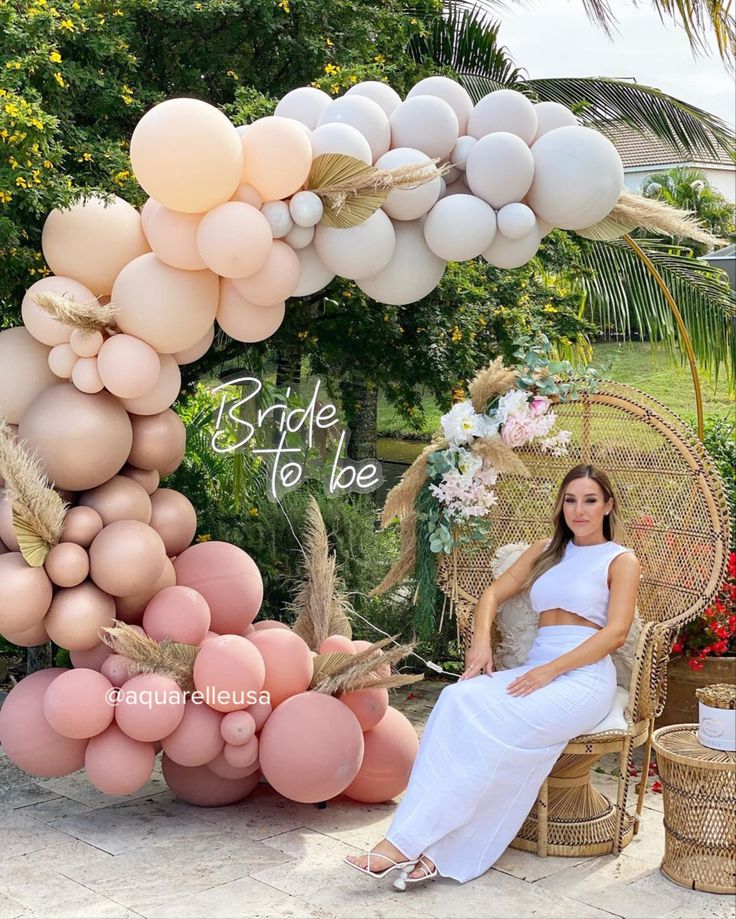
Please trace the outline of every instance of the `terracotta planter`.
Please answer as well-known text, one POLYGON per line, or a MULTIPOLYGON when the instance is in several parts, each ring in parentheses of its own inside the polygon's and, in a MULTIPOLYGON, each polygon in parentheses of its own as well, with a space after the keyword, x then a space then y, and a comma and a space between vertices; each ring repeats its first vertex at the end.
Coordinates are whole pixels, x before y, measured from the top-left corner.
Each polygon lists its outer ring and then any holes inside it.
POLYGON ((718 683, 736 683, 736 656, 724 656, 704 658, 702 670, 691 670, 685 658, 677 657, 670 660, 668 665, 666 705, 662 714, 654 724, 659 727, 675 724, 687 724, 698 723, 698 701, 695 695, 695 689, 718 683))

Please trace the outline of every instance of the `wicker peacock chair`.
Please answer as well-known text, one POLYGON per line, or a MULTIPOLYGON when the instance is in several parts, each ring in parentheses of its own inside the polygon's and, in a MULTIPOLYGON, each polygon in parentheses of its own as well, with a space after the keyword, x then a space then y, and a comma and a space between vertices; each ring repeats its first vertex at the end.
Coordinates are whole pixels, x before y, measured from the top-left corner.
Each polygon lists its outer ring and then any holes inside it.
POLYGON ((620 852, 638 830, 648 769, 654 720, 665 704, 667 661, 673 637, 681 626, 696 617, 708 604, 722 581, 728 557, 728 504, 718 472, 691 430, 671 410, 644 393, 625 385, 606 381, 578 401, 556 405, 559 426, 572 432, 568 456, 553 458, 531 445, 518 451, 530 475, 502 475, 496 487, 499 500, 493 511, 490 535, 492 549, 457 549, 450 556, 439 555, 438 580, 441 590, 453 601, 461 643, 466 647, 472 634, 472 616, 483 589, 492 581, 491 562, 497 547, 549 536, 549 514, 559 484, 567 470, 581 461, 598 465, 609 473, 618 492, 625 532, 616 534, 616 540, 634 549, 643 567, 637 605, 642 624, 631 680, 627 730, 578 737, 570 741, 542 787, 536 803, 511 846, 541 855, 586 856, 620 852), (590 769, 609 752, 619 752, 618 795, 614 804, 590 784, 590 769), (635 814, 627 810, 628 776, 633 748, 645 745, 642 775, 635 814))

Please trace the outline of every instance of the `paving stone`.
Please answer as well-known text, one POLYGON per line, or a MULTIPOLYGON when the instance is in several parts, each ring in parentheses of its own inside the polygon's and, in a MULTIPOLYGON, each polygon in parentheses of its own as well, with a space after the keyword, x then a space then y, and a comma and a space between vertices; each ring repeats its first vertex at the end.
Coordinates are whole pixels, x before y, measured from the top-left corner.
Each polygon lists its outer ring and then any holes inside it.
POLYGON ((4 813, 2 819, 2 855, 4 859, 8 859, 65 843, 68 838, 65 834, 25 815, 21 811, 14 810, 4 813))

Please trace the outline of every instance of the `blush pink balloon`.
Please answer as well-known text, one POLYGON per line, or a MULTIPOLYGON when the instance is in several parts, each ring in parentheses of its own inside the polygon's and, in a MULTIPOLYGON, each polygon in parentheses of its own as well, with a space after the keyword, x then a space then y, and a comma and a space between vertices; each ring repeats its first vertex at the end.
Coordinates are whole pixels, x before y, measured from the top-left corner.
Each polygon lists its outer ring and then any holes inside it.
POLYGON ((177 764, 165 753, 162 758, 163 776, 175 796, 181 800, 196 806, 207 807, 218 807, 236 803, 247 797, 258 784, 260 774, 257 770, 246 777, 238 780, 225 779, 215 775, 207 766, 189 767, 177 764))
POLYGON ((17 766, 32 775, 43 777, 59 777, 76 771, 83 766, 87 740, 67 738, 55 731, 49 724, 44 714, 44 697, 49 685, 60 675, 69 671, 64 668, 48 668, 30 674, 12 688, 0 709, 0 744, 7 757, 17 766))
POLYGON ((45 559, 44 568, 51 581, 57 586, 64 588, 74 587, 80 584, 89 576, 89 558, 85 549, 80 546, 70 542, 62 542, 52 548, 45 559))
POLYGON ((241 549, 228 543, 217 541, 208 541, 190 546, 175 559, 176 583, 195 589, 205 597, 212 615, 211 629, 221 634, 241 635, 257 614, 263 599, 263 581, 256 565, 252 558, 241 549))
POLYGON ((199 253, 209 269, 222 277, 243 278, 253 274, 265 266, 271 249, 273 237, 269 223, 260 211, 248 204, 238 201, 228 201, 208 212, 202 219, 197 230, 196 240, 199 253))
POLYGON ((91 507, 79 506, 67 510, 62 533, 62 542, 74 543, 85 548, 90 546, 95 536, 103 529, 103 521, 99 513, 91 507))
POLYGON ((204 214, 176 212, 159 204, 148 220, 146 226, 146 235, 153 251, 161 261, 175 268, 183 270, 200 270, 207 267, 199 253, 196 244, 197 231, 204 214))
POLYGON ((158 353, 147 343, 131 335, 118 334, 110 337, 103 343, 97 356, 97 367, 99 375, 106 389, 121 399, 132 399, 142 396, 150 391, 157 382, 161 367, 158 353))
POLYGON ((75 387, 81 392, 91 394, 98 393, 104 388, 104 384, 99 374, 97 359, 93 358, 79 358, 75 363, 72 369, 71 379, 75 387))
POLYGON ((100 672, 103 664, 111 654, 111 648, 102 642, 99 642, 91 648, 84 650, 70 650, 70 658, 74 668, 83 668, 92 669, 100 672))
POLYGON ((182 586, 172 586, 161 591, 150 601, 144 613, 142 624, 144 629, 149 636, 157 641, 161 641, 167 637, 176 642, 197 645, 203 640, 208 630, 211 617, 209 607, 203 596, 191 588, 182 586))
POLYGON ((205 702, 217 711, 228 712, 247 707, 250 693, 259 693, 265 682, 265 664, 259 651, 249 640, 234 634, 226 634, 209 640, 201 646, 194 663, 193 678, 196 688, 205 695, 205 702))
MULTIPOLYGON (((353 640, 353 646, 357 652, 366 650, 372 646, 371 642, 364 640, 353 640)), ((391 675, 391 668, 389 664, 385 664, 378 666, 374 672, 378 675, 387 677, 391 675)), ((384 655, 384 651, 382 649, 377 649, 375 654, 378 659, 384 655)))
POLYGON ((197 524, 196 511, 190 501, 181 493, 173 489, 162 488, 155 491, 151 497, 152 512, 150 524, 160 535, 166 548, 167 555, 171 557, 177 556, 190 545, 196 532, 197 524))
POLYGON ((259 767, 257 756, 251 764, 245 767, 238 767, 233 765, 225 758, 224 751, 227 747, 227 743, 220 754, 207 764, 207 767, 214 775, 224 779, 234 780, 243 779, 257 772, 259 767))
POLYGON ((128 458, 129 464, 144 470, 157 470, 162 477, 177 469, 184 457, 186 448, 186 428, 180 417, 171 408, 154 415, 130 415, 132 442, 128 458))
POLYGON ((320 654, 339 652, 354 654, 357 652, 351 640, 345 636, 341 635, 331 635, 321 643, 319 650, 320 654))
POLYGON ((140 209, 141 225, 145 236, 147 229, 150 220, 157 208, 162 207, 163 206, 152 197, 149 197, 140 209))
POLYGON ((52 347, 48 355, 48 365, 53 374, 59 378, 68 380, 71 379, 73 371, 79 357, 73 350, 69 344, 61 344, 52 347))
POLYGON ((140 623, 146 607, 150 601, 159 591, 175 585, 176 577, 172 563, 167 557, 162 574, 151 589, 137 594, 115 598, 116 616, 127 623, 136 625, 140 623))
POLYGON ((44 569, 31 567, 19 552, 10 552, 0 556, 0 634, 7 632, 21 632, 36 626, 46 614, 52 601, 52 585, 44 569))
POLYGON ((38 280, 28 288, 21 305, 21 312, 23 323, 28 332, 38 341, 49 346, 54 346, 69 342, 75 326, 63 323, 53 317, 35 302, 34 295, 41 293, 52 293, 78 303, 88 304, 96 299, 90 288, 70 277, 53 275, 38 280))
POLYGON ((281 302, 270 306, 257 306, 244 299, 237 290, 232 280, 223 277, 217 316, 217 323, 226 334, 235 340, 251 343, 267 339, 281 326, 285 315, 285 303, 281 302))
POLYGON ((51 683, 46 691, 43 704, 44 714, 50 726, 65 737, 82 739, 92 737, 102 732, 111 724, 114 714, 114 703, 111 694, 113 687, 109 680, 96 670, 81 668, 62 673, 51 683))
POLYGON ((245 744, 233 745, 226 743, 223 752, 224 759, 232 766, 238 769, 246 769, 252 766, 259 761, 258 757, 259 741, 257 737, 253 736, 245 744))
POLYGON ((263 205, 263 201, 259 193, 253 186, 246 183, 242 183, 233 195, 232 200, 248 204, 260 210, 263 205))
POLYGON ((134 676, 120 688, 121 694, 115 709, 115 721, 119 728, 131 738, 141 741, 161 740, 173 732, 180 724, 184 715, 185 703, 184 693, 174 680, 160 674, 153 673, 134 676))
POLYGON ((57 590, 52 601, 44 622, 48 634, 55 643, 72 651, 85 651, 93 648, 100 642, 99 629, 104 626, 111 626, 115 613, 115 600, 88 579, 78 586, 57 590))
POLYGON ((99 514, 104 526, 120 520, 136 520, 145 524, 149 524, 151 517, 151 500, 143 486, 127 476, 117 475, 105 483, 80 495, 78 507, 90 507, 99 514))
POLYGON ((112 686, 119 688, 123 686, 125 682, 131 678, 130 667, 131 660, 124 655, 111 653, 104 660, 100 668, 100 673, 108 679, 112 686))
POLYGON ((177 764, 190 767, 201 766, 210 761, 222 751, 225 741, 221 734, 222 714, 205 704, 194 702, 189 698, 186 703, 182 720, 173 732, 163 738, 161 742, 164 752, 177 764))
POLYGON ((84 762, 89 779, 97 789, 111 795, 122 795, 131 794, 142 788, 151 777, 155 761, 155 750, 152 743, 144 742, 129 737, 115 724, 111 724, 104 732, 92 738, 88 744, 84 762))
POLYGON ((234 279, 234 284, 239 294, 246 300, 256 305, 267 307, 285 300, 292 295, 297 286, 300 275, 300 262, 294 250, 286 243, 275 239, 271 245, 266 263, 259 270, 247 277, 234 279))
POLYGON ((384 688, 368 688, 341 694, 338 698, 351 710, 361 725, 361 729, 365 732, 376 726, 386 713, 389 703, 388 691, 384 688))
POLYGON ((152 388, 140 397, 122 399, 122 403, 128 412, 137 415, 153 415, 162 412, 170 407, 178 396, 181 386, 181 373, 177 362, 174 356, 167 354, 159 355, 160 370, 152 388))
POLYGON ((104 340, 102 333, 98 331, 92 332, 88 332, 82 329, 75 328, 71 335, 69 342, 72 351, 79 357, 91 358, 96 356, 99 352, 104 340))
POLYGON ((200 340, 190 347, 181 351, 177 352, 173 355, 176 361, 180 365, 184 365, 192 363, 198 360, 208 352, 214 340, 215 328, 213 324, 200 340))
POLYGON ((42 620, 34 626, 21 632, 5 632, 4 636, 9 643, 24 647, 34 647, 45 644, 50 640, 42 620))
POLYGON ((275 620, 267 619, 252 623, 253 630, 257 631, 273 629, 281 629, 291 632, 291 630, 288 625, 282 622, 275 620))
POLYGON ((150 590, 163 572, 167 558, 164 545, 158 533, 149 526, 139 521, 131 520, 120 520, 107 525, 95 538, 89 550, 91 578, 97 586, 113 596, 121 597, 150 590))
POLYGON ((255 729, 257 733, 261 731, 267 721, 273 710, 273 706, 269 703, 262 700, 254 703, 247 708, 246 712, 253 717, 256 725, 255 729))
POLYGON ((274 709, 288 697, 304 692, 308 688, 313 676, 313 662, 309 648, 304 640, 290 630, 269 629, 256 632, 247 639, 254 644, 263 658, 266 668, 266 675, 263 689, 269 693, 271 704, 274 709))
POLYGON ((247 711, 235 711, 227 714, 223 717, 220 726, 220 732, 223 739, 229 744, 233 746, 238 746, 246 743, 255 735, 256 729, 256 722, 252 714, 247 711))
POLYGON ((269 116, 257 120, 248 126, 241 138, 243 153, 243 168, 242 181, 254 186, 264 202, 288 197, 300 189, 306 180, 312 164, 312 146, 306 134, 292 119, 269 116))
POLYGON ((356 778, 362 761, 364 748, 363 735, 357 720, 349 709, 332 696, 315 692, 304 692, 286 699, 269 717, 260 734, 259 749, 260 768, 269 783, 278 792, 291 800, 307 803, 326 801, 340 793, 356 778))
POLYGON ((365 750, 361 767, 355 779, 343 790, 343 794, 355 800, 367 803, 376 803, 392 799, 406 788, 419 744, 416 732, 410 721, 399 711, 389 706, 384 716, 376 726, 364 734, 365 750))
POLYGON ((159 486, 160 476, 156 470, 145 470, 129 465, 125 465, 119 474, 131 478, 143 487, 149 496, 153 494, 159 486))

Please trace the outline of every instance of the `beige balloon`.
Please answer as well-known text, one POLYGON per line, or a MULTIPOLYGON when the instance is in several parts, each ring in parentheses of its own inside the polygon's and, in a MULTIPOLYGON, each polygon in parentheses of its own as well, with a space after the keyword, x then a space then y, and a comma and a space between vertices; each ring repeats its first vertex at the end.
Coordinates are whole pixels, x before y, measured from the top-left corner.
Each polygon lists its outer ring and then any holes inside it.
POLYGON ((142 485, 125 475, 116 475, 107 482, 94 489, 81 493, 78 507, 90 507, 100 515, 104 526, 119 520, 136 520, 146 524, 150 523, 152 510, 150 497, 142 485))
POLYGON ((181 213, 159 205, 151 214, 147 223, 146 234, 153 251, 160 260, 173 267, 184 270, 200 270, 207 267, 196 246, 196 234, 204 213, 181 213))
POLYGON ((11 552, 0 556, 0 635, 9 632, 22 632, 35 626, 41 621, 49 608, 52 598, 52 585, 43 568, 35 568, 28 565, 19 552, 11 552))
POLYGON ((271 244, 266 262, 260 270, 247 277, 234 279, 235 288, 244 299, 259 306, 272 306, 290 297, 296 288, 300 274, 300 262, 294 250, 286 243, 275 239, 271 244))
POLYGON ((268 307, 258 306, 247 301, 240 295, 231 279, 223 278, 221 282, 221 292, 220 303, 217 315, 217 321, 223 331, 233 339, 244 342, 255 342, 264 340, 272 335, 282 323, 285 313, 285 302, 268 307))
POLYGON ((0 496, 0 539, 8 551, 19 552, 19 546, 17 536, 12 523, 12 509, 9 503, 5 497, 0 496))
POLYGON ((133 439, 131 424, 127 414, 117 399, 105 392, 90 394, 81 393, 71 383, 61 383, 48 389, 38 397, 22 417, 19 426, 19 438, 27 440, 29 447, 38 453, 49 478, 57 487, 78 491, 94 488, 114 476, 125 462, 130 451, 133 439))
POLYGON ((161 591, 176 584, 176 576, 174 567, 170 559, 166 557, 166 562, 162 574, 150 590, 138 594, 115 598, 116 616, 129 624, 140 623, 146 607, 152 598, 161 591))
POLYGON ((130 416, 132 428, 132 445, 128 459, 129 464, 145 470, 157 470, 162 477, 174 471, 180 465, 185 453, 186 445, 186 427, 174 410, 168 409, 158 414, 147 416, 130 416))
POLYGON ((160 353, 172 353, 191 347, 203 337, 214 321, 219 292, 217 275, 208 270, 186 271, 166 265, 152 252, 133 260, 121 271, 115 282, 112 298, 117 308, 116 322, 121 331, 142 339, 160 353))
POLYGON ((76 328, 71 334, 69 341, 70 346, 73 352, 79 357, 95 357, 99 352, 104 340, 102 333, 98 331, 90 332, 76 328))
POLYGON ((7 641, 18 646, 27 648, 40 646, 48 642, 50 639, 44 625, 44 621, 42 619, 38 624, 20 632, 5 632, 4 635, 7 641))
POLYGON ((300 189, 306 180, 312 164, 312 148, 308 137, 291 119, 274 116, 269 116, 257 120, 248 126, 241 138, 243 153, 243 168, 242 181, 255 187, 264 202, 288 197, 300 189))
POLYGON ((120 475, 129 477, 143 487, 149 496, 155 492, 159 485, 160 478, 159 473, 155 470, 143 470, 130 465, 125 465, 121 471, 120 475))
POLYGON ((137 180, 148 193, 167 208, 188 213, 203 213, 229 199, 240 183, 243 166, 243 154, 239 135, 227 117, 215 107, 198 99, 174 98, 161 103, 148 110, 135 127, 130 144, 130 158, 137 180))
POLYGON ((271 227, 263 213, 250 205, 237 201, 229 201, 215 208, 202 218, 197 231, 196 241, 198 250, 208 268, 222 276, 232 278, 249 276, 264 267, 269 254, 273 237, 271 227))
POLYGON ((119 520, 108 525, 96 536, 89 550, 91 578, 100 589, 111 595, 120 597, 150 590, 164 571, 166 559, 165 548, 160 536, 153 528, 139 521, 129 520, 119 520))
POLYGON ((68 510, 65 517, 62 534, 62 542, 74 543, 85 548, 89 547, 95 537, 103 527, 103 521, 97 511, 90 507, 78 506, 68 510))
POLYGON ((181 388, 181 374, 178 363, 173 355, 167 354, 159 355, 160 363, 160 368, 157 380, 152 388, 139 398, 121 399, 122 403, 129 413, 140 415, 147 415, 158 414, 171 406, 178 396, 181 388))
POLYGON ((60 344, 51 348, 48 354, 48 365, 54 375, 61 379, 71 379, 74 367, 79 357, 73 350, 69 344, 60 344))
POLYGON ((200 340, 189 348, 174 354, 174 358, 179 365, 183 365, 192 363, 204 356, 211 346, 214 339, 215 329, 214 324, 200 340))
POLYGON ((37 294, 45 292, 55 294, 79 303, 89 303, 95 300, 94 294, 87 286, 69 277, 59 276, 50 276, 41 279, 29 287, 22 301, 21 312, 23 323, 31 335, 43 344, 53 346, 69 342, 74 327, 55 319, 34 301, 33 297, 37 294))
POLYGON ((16 327, 0 332, 0 414, 8 423, 17 424, 28 407, 47 389, 59 383, 59 378, 54 375, 48 364, 49 348, 41 344, 22 327, 16 327))
POLYGON ((144 234, 146 234, 149 221, 156 209, 162 205, 150 196, 140 210, 141 219, 141 223, 144 234))
POLYGON ((89 576, 89 559, 88 554, 84 548, 72 542, 61 542, 50 549, 44 564, 45 571, 52 582, 57 586, 63 588, 70 588, 81 584, 89 576))
POLYGON ((71 651, 83 651, 96 647, 100 642, 98 631, 103 626, 111 626, 115 613, 115 604, 113 598, 88 579, 76 587, 57 590, 48 613, 44 620, 44 625, 49 636, 53 642, 71 651))
POLYGON ((84 393, 91 394, 98 393, 105 387, 99 373, 98 368, 97 358, 79 358, 74 365, 71 378, 74 385, 77 389, 84 393))
POLYGON ((151 496, 152 512, 150 524, 159 534, 163 539, 167 554, 171 557, 176 556, 190 545, 196 532, 197 524, 196 512, 190 501, 181 493, 172 489, 159 489, 151 496))
POLYGON ((143 232, 139 211, 121 198, 115 196, 110 204, 98 197, 92 196, 64 210, 56 209, 50 212, 44 224, 42 235, 42 249, 47 262, 54 273, 75 279, 89 288, 94 296, 110 294, 116 277, 127 263, 150 250, 143 232))
POLYGON ((262 208, 263 200, 257 190, 251 185, 247 183, 240 184, 230 200, 239 201, 250 205, 258 209, 262 208))

